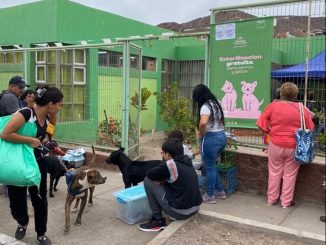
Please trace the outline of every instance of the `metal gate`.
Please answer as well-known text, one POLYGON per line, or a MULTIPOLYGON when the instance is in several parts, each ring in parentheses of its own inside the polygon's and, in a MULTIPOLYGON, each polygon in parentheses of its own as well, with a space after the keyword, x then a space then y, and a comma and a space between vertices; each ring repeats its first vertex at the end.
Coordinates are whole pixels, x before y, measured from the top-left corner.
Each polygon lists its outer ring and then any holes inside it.
MULTIPOLYGON (((140 92, 141 72, 141 48, 130 43, 112 43, 114 44, 80 45, 63 46, 57 44, 52 47, 42 44, 36 44, 34 48, 25 49, 18 47, 0 50, 0 88, 3 90, 7 89, 9 79, 16 74, 24 77, 33 90, 45 84, 59 88, 64 93, 64 105, 58 116, 58 121, 55 132, 55 139, 62 143, 88 146, 93 144, 100 148, 112 150, 119 146, 124 147, 134 157, 139 157, 139 134, 140 110, 131 99, 134 96, 138 96, 140 92), (134 56, 138 57, 135 61, 134 56)), ((140 100, 136 102, 140 104, 140 100)))

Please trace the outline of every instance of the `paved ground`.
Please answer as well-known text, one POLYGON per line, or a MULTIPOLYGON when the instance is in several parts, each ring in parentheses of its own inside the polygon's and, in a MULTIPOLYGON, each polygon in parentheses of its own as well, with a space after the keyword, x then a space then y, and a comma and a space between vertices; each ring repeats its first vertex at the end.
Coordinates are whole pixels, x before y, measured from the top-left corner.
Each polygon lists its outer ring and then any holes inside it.
MULTIPOLYGON (((93 245, 104 244, 102 245, 146 244, 155 238, 156 233, 147 233, 140 231, 136 225, 129 225, 116 218, 116 209, 117 205, 112 193, 123 188, 123 184, 121 174, 117 172, 105 170, 101 170, 108 178, 108 182, 95 188, 94 207, 86 207, 82 220, 82 225, 77 227, 72 224, 70 233, 66 234, 63 232, 64 220, 64 207, 66 188, 63 177, 59 183, 59 191, 55 193, 55 198, 49 198, 49 213, 48 230, 47 235, 57 244, 81 245, 84 244, 93 245)), ((271 206, 266 206, 265 197, 259 196, 254 196, 237 192, 225 200, 220 200, 214 205, 203 204, 201 208, 201 213, 213 214, 219 217, 238 217, 238 220, 243 220, 279 226, 285 230, 293 229, 323 237, 325 241, 325 223, 319 222, 319 216, 325 215, 325 210, 323 206, 319 206, 307 203, 299 203, 294 207, 290 209, 282 209, 279 205, 271 206)), ((16 228, 16 224, 10 215, 8 199, 0 195, 0 245, 5 243, 6 235, 12 237, 16 228)), ((161 140, 152 141, 149 135, 145 140, 143 150, 147 159, 157 159, 160 154, 160 146, 161 140)), ((31 219, 24 242, 31 245, 36 244, 35 238, 33 214, 30 200, 29 203, 30 217, 31 219)), ((73 224, 76 214, 71 214, 73 224)))

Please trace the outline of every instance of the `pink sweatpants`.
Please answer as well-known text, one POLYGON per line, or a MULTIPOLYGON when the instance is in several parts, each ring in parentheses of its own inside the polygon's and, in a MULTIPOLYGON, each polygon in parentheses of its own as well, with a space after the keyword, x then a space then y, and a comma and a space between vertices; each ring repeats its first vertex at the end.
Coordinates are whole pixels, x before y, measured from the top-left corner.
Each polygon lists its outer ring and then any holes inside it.
POLYGON ((291 148, 284 148, 274 145, 270 140, 268 148, 268 167, 269 171, 268 188, 267 195, 268 199, 268 203, 275 203, 280 196, 282 206, 289 206, 293 198, 297 174, 298 174, 299 166, 296 162, 294 158, 294 153, 295 149, 291 148), (283 179, 281 197, 280 195, 280 191, 281 181, 283 179))

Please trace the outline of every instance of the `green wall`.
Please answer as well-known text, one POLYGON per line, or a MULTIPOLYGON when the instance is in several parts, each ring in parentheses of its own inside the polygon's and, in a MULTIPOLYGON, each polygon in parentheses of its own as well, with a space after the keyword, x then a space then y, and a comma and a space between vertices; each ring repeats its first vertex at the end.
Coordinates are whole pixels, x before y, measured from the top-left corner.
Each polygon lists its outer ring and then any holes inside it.
POLYGON ((57 2, 52 0, 46 0, 29 4, 19 5, 18 6, 0 9, 0 28, 1 32, 0 45, 12 45, 17 44, 28 48, 30 43, 38 43, 52 41, 56 41, 57 31, 56 19, 57 7, 57 2))
MULTIPOLYGON (((150 129, 156 128, 157 102, 156 96, 152 94, 146 102, 146 107, 147 105, 148 110, 145 110, 141 111, 141 128, 147 131, 148 130, 152 130, 150 129)), ((157 80, 155 79, 149 79, 143 78, 141 82, 142 84, 142 88, 146 88, 153 93, 158 92, 157 89, 157 80)))
MULTIPOLYGON (((293 65, 305 62, 306 38, 304 37, 299 37, 297 38, 293 38, 273 39, 273 55, 272 60, 277 63, 285 65, 293 65)), ((310 37, 310 42, 309 55, 310 59, 325 49, 325 36, 317 36, 313 37, 310 37)))

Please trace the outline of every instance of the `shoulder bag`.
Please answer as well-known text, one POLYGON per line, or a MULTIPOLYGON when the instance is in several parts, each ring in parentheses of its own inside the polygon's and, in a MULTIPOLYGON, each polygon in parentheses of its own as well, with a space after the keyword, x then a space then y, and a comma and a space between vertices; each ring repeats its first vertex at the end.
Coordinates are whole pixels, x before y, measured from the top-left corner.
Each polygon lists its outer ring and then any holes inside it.
POLYGON ((300 128, 295 132, 296 142, 295 155, 295 159, 297 163, 303 165, 308 164, 312 162, 314 158, 314 147, 313 134, 312 130, 306 128, 304 113, 304 108, 303 104, 299 101, 300 120, 301 128, 300 128))

